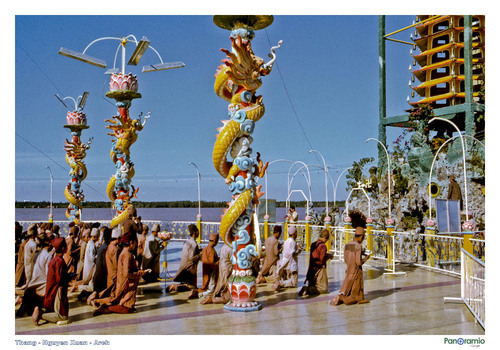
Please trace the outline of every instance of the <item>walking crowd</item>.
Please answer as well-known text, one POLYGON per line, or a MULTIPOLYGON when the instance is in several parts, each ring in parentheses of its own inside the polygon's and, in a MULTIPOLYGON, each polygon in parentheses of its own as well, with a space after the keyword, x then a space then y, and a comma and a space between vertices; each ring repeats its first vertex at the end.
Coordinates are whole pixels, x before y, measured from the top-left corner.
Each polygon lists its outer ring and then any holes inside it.
MULTIPOLYGON (((109 313, 130 313, 135 311, 136 296, 139 283, 153 283, 160 279, 160 255, 172 238, 171 234, 161 232, 160 224, 153 224, 150 234, 148 225, 142 223, 134 207, 130 204, 127 208, 129 218, 118 228, 111 229, 98 223, 70 223, 68 237, 60 237, 59 226, 48 223, 31 224, 25 232, 17 221, 15 227, 16 251, 15 290, 17 310, 16 316, 31 316, 33 323, 38 326, 42 321, 63 325, 69 322, 69 308, 68 293, 78 293, 77 299, 94 307, 93 316, 109 313)), ((196 225, 189 225, 189 237, 183 246, 179 269, 167 289, 168 293, 188 291, 187 299, 200 299, 201 304, 224 304, 230 301, 230 292, 228 286, 233 266, 232 261, 233 249, 225 243, 217 254, 216 248, 219 240, 219 234, 210 234, 208 245, 200 250, 197 240, 200 233, 196 225), (202 286, 197 288, 198 266, 201 259, 202 265, 202 286)), ((297 287, 299 282, 298 259, 301 250, 297 242, 297 230, 295 225, 288 225, 288 238, 281 244, 279 239, 282 233, 282 227, 278 225, 273 228, 273 235, 264 241, 265 255, 262 262, 256 257, 253 267, 256 284, 272 283, 272 290, 297 287)), ((365 236, 366 219, 361 212, 351 212, 352 225, 355 230, 354 240, 345 245, 346 275, 339 294, 332 299, 330 305, 365 303, 362 266, 369 257, 361 245, 365 236)), ((304 285, 297 294, 303 298, 328 292, 327 261, 333 258, 326 246, 331 234, 323 228, 317 241, 311 244, 309 262, 304 285)))

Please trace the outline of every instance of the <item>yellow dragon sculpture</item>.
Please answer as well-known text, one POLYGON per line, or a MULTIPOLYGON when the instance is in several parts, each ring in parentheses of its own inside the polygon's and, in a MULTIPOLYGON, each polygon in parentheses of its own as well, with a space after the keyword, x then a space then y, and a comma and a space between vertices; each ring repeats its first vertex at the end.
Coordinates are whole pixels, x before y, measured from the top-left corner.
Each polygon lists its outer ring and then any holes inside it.
POLYGON ((111 123, 105 127, 113 131, 106 134, 116 137, 112 140, 113 146, 110 152, 110 157, 115 164, 116 172, 110 179, 107 185, 106 192, 114 207, 118 213, 111 221, 110 226, 114 227, 122 223, 128 218, 129 214, 126 209, 132 198, 136 198, 136 194, 139 189, 130 184, 131 180, 135 173, 134 165, 130 160, 130 148, 136 141, 138 137, 138 132, 142 130, 149 116, 149 112, 142 123, 139 115, 139 119, 130 119, 128 112, 128 108, 120 107, 119 109, 120 115, 104 121, 111 123))
POLYGON ((254 54, 251 47, 250 40, 244 40, 238 33, 237 37, 230 37, 233 50, 220 49, 228 56, 223 61, 223 65, 219 66, 215 75, 214 91, 217 95, 230 103, 228 109, 231 120, 223 120, 213 149, 213 163, 216 170, 225 180, 233 194, 233 199, 225 211, 221 221, 220 232, 221 238, 230 246, 234 239, 230 231, 232 226, 251 204, 258 204, 260 197, 264 194, 260 191, 261 186, 256 187, 253 177, 263 177, 268 165, 262 162, 258 152, 256 160, 250 159, 251 150, 250 145, 252 141, 251 136, 255 123, 263 117, 265 109, 261 96, 256 96, 255 92, 262 84, 260 77, 270 73, 275 58, 274 51, 278 46, 271 49, 274 59, 266 64, 263 59, 254 54), (227 160, 228 153, 231 153, 232 161, 227 160))
POLYGON ((68 207, 65 214, 68 219, 72 219, 77 224, 79 219, 78 211, 83 208, 81 203, 84 199, 84 194, 80 191, 81 183, 87 176, 87 169, 83 161, 86 156, 86 152, 90 147, 92 138, 85 144, 81 142, 79 135, 74 135, 72 141, 66 139, 64 149, 66 152, 65 160, 70 165, 71 169, 69 173, 72 179, 70 183, 65 188, 64 194, 69 203, 68 207))

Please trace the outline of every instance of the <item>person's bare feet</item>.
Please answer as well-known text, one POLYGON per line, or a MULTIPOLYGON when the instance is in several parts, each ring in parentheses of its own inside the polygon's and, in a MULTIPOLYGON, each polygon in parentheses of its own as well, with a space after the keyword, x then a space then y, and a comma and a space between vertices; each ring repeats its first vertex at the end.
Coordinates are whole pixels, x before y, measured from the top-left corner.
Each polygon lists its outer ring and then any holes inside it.
POLYGON ((213 300, 211 296, 209 296, 207 297, 200 302, 200 304, 212 304, 213 302, 213 300))
POLYGON ((38 306, 36 306, 32 315, 32 322, 33 322, 35 326, 36 326, 40 325, 38 323, 40 319, 40 310, 38 306))
POLYGON ((94 291, 87 299, 87 304, 90 305, 91 305, 92 301, 96 298, 97 294, 98 293, 94 291))
POLYGON ((340 300, 338 295, 336 296, 331 300, 329 304, 332 306, 336 306, 340 304, 340 300))

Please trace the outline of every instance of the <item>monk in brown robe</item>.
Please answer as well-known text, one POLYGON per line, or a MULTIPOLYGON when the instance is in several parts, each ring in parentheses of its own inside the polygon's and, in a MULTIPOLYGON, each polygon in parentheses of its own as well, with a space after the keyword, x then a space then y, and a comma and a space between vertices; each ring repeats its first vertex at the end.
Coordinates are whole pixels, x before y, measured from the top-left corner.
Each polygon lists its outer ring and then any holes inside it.
POLYGON ((460 201, 460 210, 463 210, 463 201, 460 186, 456 181, 454 175, 450 175, 449 178, 450 183, 449 186, 447 199, 452 200, 456 200, 460 201))
POLYGON ((135 311, 136 294, 139 281, 146 271, 142 270, 138 270, 135 256, 131 253, 137 247, 137 237, 131 231, 126 234, 124 234, 121 241, 123 248, 118 259, 118 264, 116 282, 116 287, 115 298, 108 303, 99 305, 97 305, 96 300, 94 300, 94 304, 100 307, 92 314, 95 316, 106 313, 130 313, 135 311))
POLYGON ((230 292, 228 286, 228 281, 233 269, 232 257, 233 255, 233 249, 225 243, 221 248, 220 251, 219 268, 217 284, 213 293, 213 295, 206 296, 199 304, 225 304, 230 301, 230 292))
MULTIPOLYGON (((196 241, 199 235, 199 231, 196 225, 192 224, 188 226, 190 234, 190 238, 185 242, 183 246, 180 265, 178 270, 173 279, 174 282, 178 282, 179 284, 172 283, 168 288, 167 292, 179 291, 196 290, 197 280, 197 267, 202 254, 196 241)), ((194 295, 190 295, 190 297, 195 297, 194 295)))
POLYGON ((336 306, 342 303, 348 305, 355 304, 368 303, 369 301, 364 299, 364 290, 362 265, 369 259, 370 255, 365 254, 365 249, 361 246, 365 236, 366 220, 363 214, 355 210, 348 215, 351 217, 353 229, 355 227, 355 236, 353 241, 346 244, 344 250, 344 259, 347 266, 346 269, 346 275, 343 283, 338 295, 331 300, 330 305, 336 306))
POLYGON ((27 242, 28 241, 26 237, 22 237, 22 240, 19 246, 19 248, 17 254, 17 261, 15 273, 15 285, 16 287, 20 287, 24 285, 25 281, 25 275, 24 271, 25 267, 24 264, 25 246, 27 242))
POLYGON ((219 234, 209 234, 209 242, 207 247, 203 248, 201 253, 202 269, 203 276, 202 287, 198 291, 200 297, 205 297, 212 294, 218 279, 219 259, 218 255, 215 249, 219 239, 219 234))
POLYGON ((143 260, 143 255, 145 246, 146 236, 147 238, 149 232, 149 228, 147 224, 142 224, 142 231, 138 236, 137 258, 138 268, 142 268, 143 260))
POLYGON ((56 323, 60 325, 68 323, 69 307, 68 294, 68 285, 70 278, 68 274, 68 269, 66 264, 62 257, 67 248, 65 240, 61 237, 57 237, 50 242, 55 251, 55 255, 48 264, 46 285, 43 310, 36 305, 32 317, 33 322, 37 327, 41 319, 52 323, 56 323))
POLYGON ((299 297, 306 297, 310 295, 317 295, 321 293, 328 293, 328 280, 326 264, 328 260, 333 258, 332 254, 328 253, 327 248, 325 243, 329 240, 330 235, 327 229, 321 230, 319 239, 310 246, 310 254, 309 265, 305 280, 308 284, 307 286, 303 286, 299 292, 299 297))
POLYGON ((126 209, 129 214, 129 217, 123 222, 122 226, 122 230, 124 237, 127 233, 131 233, 136 236, 135 237, 142 232, 142 228, 141 217, 137 217, 137 211, 134 207, 133 205, 129 204, 126 209))
POLYGON ((68 268, 68 273, 76 273, 76 266, 78 261, 80 248, 76 242, 76 238, 78 234, 79 230, 78 226, 71 226, 69 232, 69 234, 66 240, 67 249, 63 257, 66 264, 68 268))
POLYGON ((273 235, 269 237, 265 240, 265 256, 262 268, 256 280, 257 285, 258 284, 266 282, 266 276, 272 276, 275 272, 277 263, 279 259, 279 254, 281 253, 282 249, 279 239, 283 228, 279 225, 275 225, 273 231, 273 235))

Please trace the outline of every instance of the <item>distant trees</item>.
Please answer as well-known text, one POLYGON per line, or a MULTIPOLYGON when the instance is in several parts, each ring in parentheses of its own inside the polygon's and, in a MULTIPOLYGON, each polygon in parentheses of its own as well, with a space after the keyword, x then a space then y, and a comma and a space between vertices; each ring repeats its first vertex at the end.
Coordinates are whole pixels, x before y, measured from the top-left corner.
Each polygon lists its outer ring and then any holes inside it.
MULTIPOLYGON (((136 208, 198 208, 198 201, 181 200, 179 201, 153 201, 151 202, 137 201, 132 202, 136 208)), ((15 201, 15 208, 46 208, 50 207, 50 203, 47 201, 22 201, 24 202, 15 201)), ((82 202, 84 208, 111 208, 111 202, 103 201, 89 202, 82 202)), ((201 201, 201 207, 206 208, 223 208, 227 206, 226 201, 201 201)), ((68 204, 67 202, 60 202, 56 203, 52 203, 53 208, 66 208, 68 204)), ((306 207, 306 201, 291 201, 290 204, 299 207, 306 207)), ((276 207, 286 207, 286 202, 284 201, 276 201, 276 207)), ((320 207, 324 205, 324 202, 314 202, 314 206, 320 207)), ((337 206, 343 206, 345 202, 341 201, 337 201, 337 206)))

